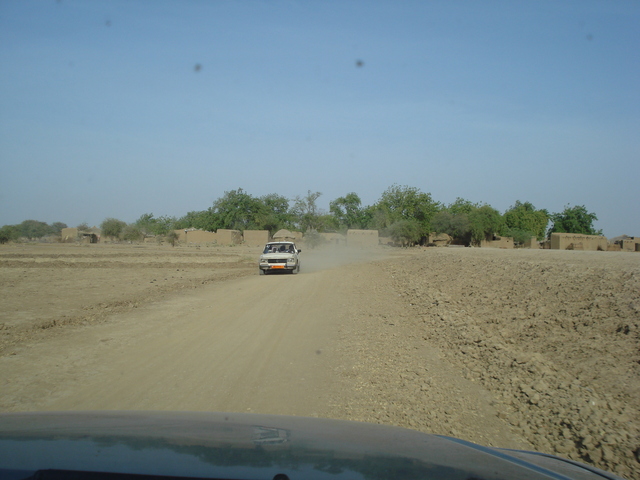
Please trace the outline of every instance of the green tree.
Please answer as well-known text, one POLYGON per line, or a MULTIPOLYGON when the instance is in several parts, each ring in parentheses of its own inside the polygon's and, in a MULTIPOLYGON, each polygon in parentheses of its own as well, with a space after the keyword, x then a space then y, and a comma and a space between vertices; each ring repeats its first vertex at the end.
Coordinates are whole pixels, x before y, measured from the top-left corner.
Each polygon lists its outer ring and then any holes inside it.
POLYGON ((356 193, 351 192, 330 202, 330 213, 334 216, 337 226, 344 229, 355 228, 360 229, 365 228, 368 221, 368 216, 365 210, 361 206, 361 199, 356 193))
POLYGON ((157 235, 165 235, 169 232, 175 229, 175 224, 177 220, 176 217, 170 216, 161 216, 156 219, 154 234, 157 235))
POLYGON ((415 220, 419 227, 421 237, 427 236, 431 230, 431 221, 434 216, 442 207, 440 203, 433 200, 429 193, 425 193, 414 187, 404 186, 399 186, 394 184, 383 193, 380 199, 374 207, 372 218, 376 228, 384 230, 400 220, 415 220))
POLYGON ((471 224, 469 218, 470 214, 482 206, 481 204, 475 203, 457 196, 455 201, 434 215, 431 225, 431 231, 438 233, 445 233, 451 236, 454 240, 454 242, 467 245, 471 243, 471 224))
POLYGON ((297 226, 302 232, 306 232, 309 230, 317 230, 320 226, 320 220, 319 222, 320 213, 317 204, 317 199, 323 194, 320 192, 313 192, 309 189, 307 195, 303 197, 296 196, 292 210, 294 221, 297 226))
POLYGON ((233 229, 243 231, 247 229, 255 229, 259 228, 260 220, 265 217, 265 206, 260 200, 250 195, 240 188, 238 190, 226 191, 223 196, 215 201, 212 208, 213 217, 217 220, 216 231, 218 228, 233 229))
POLYGON ((479 244, 483 240, 488 240, 492 239, 494 234, 499 233, 503 227, 503 219, 500 213, 489 205, 484 205, 472 211, 468 216, 470 224, 471 237, 472 243, 479 244))
MULTIPOLYGON (((322 213, 317 216, 317 223, 316 223, 318 231, 323 232, 336 232, 341 230, 341 227, 337 223, 335 216, 327 213, 322 213)), ((343 233, 346 233, 346 227, 342 228, 343 233)))
POLYGON ((293 216, 290 211, 289 205, 289 201, 286 197, 273 193, 259 198, 264 206, 263 212, 258 219, 259 228, 267 230, 273 233, 283 228, 293 228, 293 216))
POLYGON ((210 231, 215 231, 219 222, 217 216, 211 208, 203 211, 193 211, 189 212, 184 216, 177 220, 174 226, 175 230, 192 228, 210 231))
POLYGON ((468 243, 471 229, 468 213, 460 213, 454 214, 447 210, 442 210, 435 215, 431 223, 432 231, 439 233, 445 233, 458 240, 468 243))
POLYGON ((67 228, 67 224, 60 222, 54 222, 51 226, 50 231, 51 229, 51 233, 56 235, 60 235, 61 231, 63 228, 67 228))
POLYGON ((534 236, 541 239, 544 238, 549 220, 549 214, 545 209, 538 210, 529 202, 521 203, 519 200, 504 213, 505 235, 514 237, 517 242, 521 243, 525 240, 534 236))
POLYGON ((584 205, 571 207, 567 205, 562 213, 553 213, 550 217, 552 225, 548 232, 549 237, 553 233, 569 233, 589 235, 602 235, 602 231, 594 229, 593 222, 598 220, 596 214, 588 212, 584 205))
POLYGON ((136 220, 135 225, 142 231, 147 234, 151 234, 155 223, 155 219, 153 213, 144 213, 136 220))
POLYGON ((161 236, 159 235, 164 235, 171 230, 173 230, 176 223, 175 217, 162 216, 157 218, 153 217, 153 213, 147 213, 142 215, 135 223, 135 224, 143 234, 161 236))
POLYGON ((482 205, 478 203, 474 203, 461 197, 457 197, 455 201, 447 206, 446 210, 453 215, 457 215, 464 214, 469 215, 473 211, 481 207, 482 205))
POLYGON ((86 232, 90 229, 89 225, 85 222, 83 222, 76 226, 79 232, 86 232))
POLYGON ((39 221, 33 220, 26 220, 18 225, 20 236, 25 237, 29 239, 34 239, 41 238, 51 233, 51 227, 47 223, 39 221))
POLYGON ((388 234, 394 241, 394 242, 402 244, 402 246, 411 246, 419 242, 423 235, 422 231, 422 227, 418 221, 414 219, 402 219, 389 226, 387 230, 388 234))
POLYGON ((144 240, 145 235, 141 228, 135 224, 130 224, 125 226, 122 230, 121 235, 122 239, 131 242, 135 242, 144 240))
POLYGON ((120 239, 123 231, 127 224, 123 221, 113 218, 107 218, 102 222, 100 227, 102 236, 107 237, 114 239, 120 239))
POLYGON ((10 241, 15 241, 19 239, 20 235, 20 231, 18 225, 5 225, 0 228, 0 244, 4 244, 10 241))

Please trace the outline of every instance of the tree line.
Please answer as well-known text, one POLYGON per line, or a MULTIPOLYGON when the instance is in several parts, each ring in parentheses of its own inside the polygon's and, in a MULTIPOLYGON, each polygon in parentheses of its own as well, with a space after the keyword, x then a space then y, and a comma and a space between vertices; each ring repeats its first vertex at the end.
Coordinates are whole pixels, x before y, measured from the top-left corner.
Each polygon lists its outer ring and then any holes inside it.
POLYGON ((50 225, 44 222, 33 220, 26 220, 16 225, 5 225, 0 228, 0 243, 6 243, 9 241, 15 241, 21 238, 32 240, 38 239, 47 236, 51 236, 60 235, 60 233, 63 228, 67 228, 67 224, 60 222, 55 222, 50 225))
MULTIPOLYGON (((210 231, 221 229, 250 230, 269 230, 272 234, 282 228, 301 231, 307 234, 326 232, 344 233, 349 229, 374 229, 404 245, 426 243, 430 233, 447 233, 457 244, 477 244, 496 235, 513 237, 516 243, 522 243, 534 236, 541 240, 554 232, 594 235, 603 234, 592 226, 597 217, 583 206, 566 206, 562 212, 550 213, 545 209, 538 209, 531 203, 518 201, 503 213, 484 203, 475 203, 459 197, 448 206, 433 199, 431 194, 414 187, 394 184, 382 193, 378 201, 372 205, 363 206, 360 197, 352 192, 331 201, 329 211, 324 211, 316 206, 322 193, 309 190, 306 195, 290 199, 275 193, 256 197, 241 189, 227 191, 206 210, 189 212, 182 217, 155 216, 147 212, 131 224, 114 218, 107 218, 101 224, 102 236, 121 240, 136 241, 150 235, 167 237, 175 242, 174 230, 195 228, 210 231)), ((67 225, 57 222, 50 226, 43 222, 28 220, 18 225, 6 225, 0 229, 0 243, 22 237, 32 239, 58 233, 67 225)), ((87 229, 87 225, 78 225, 79 230, 87 229)))

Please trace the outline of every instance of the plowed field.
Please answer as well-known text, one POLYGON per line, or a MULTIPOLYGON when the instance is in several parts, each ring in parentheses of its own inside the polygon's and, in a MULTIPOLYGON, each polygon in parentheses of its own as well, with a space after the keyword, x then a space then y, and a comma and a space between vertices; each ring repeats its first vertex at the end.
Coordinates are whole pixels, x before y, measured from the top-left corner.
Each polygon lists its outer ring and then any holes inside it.
POLYGON ((495 446, 532 449, 573 459, 640 480, 640 254, 612 252, 542 251, 449 248, 411 249, 303 249, 301 274, 259 276, 256 262, 261 247, 176 247, 149 245, 1 245, 0 252, 0 410, 4 411, 67 410, 93 409, 235 411, 327 417, 392 424, 495 446))

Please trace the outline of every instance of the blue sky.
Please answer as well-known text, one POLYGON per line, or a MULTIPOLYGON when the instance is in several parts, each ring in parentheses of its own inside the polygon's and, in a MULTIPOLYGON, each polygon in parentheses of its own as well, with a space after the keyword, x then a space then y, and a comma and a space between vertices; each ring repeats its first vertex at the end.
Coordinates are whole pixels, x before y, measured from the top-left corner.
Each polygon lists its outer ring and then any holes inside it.
POLYGON ((27 220, 98 224, 108 216, 133 223, 142 213, 176 216, 207 208, 226 191, 241 188, 256 197, 276 192, 289 198, 320 190, 319 206, 327 210, 331 200, 354 191, 369 206, 392 184, 415 186, 446 205, 458 197, 489 204, 503 212, 519 199, 556 213, 568 205, 584 205, 599 216, 596 224, 607 236, 640 235, 640 27, 640 2, 634 1, 322 1, 1 0, 0 5, 0 226, 27 220))

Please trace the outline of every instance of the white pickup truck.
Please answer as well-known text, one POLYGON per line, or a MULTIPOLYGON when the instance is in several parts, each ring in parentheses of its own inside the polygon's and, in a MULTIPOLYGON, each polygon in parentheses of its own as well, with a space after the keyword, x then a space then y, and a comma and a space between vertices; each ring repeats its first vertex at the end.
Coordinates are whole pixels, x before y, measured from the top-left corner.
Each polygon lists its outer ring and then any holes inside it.
POLYGON ((287 241, 280 241, 278 242, 270 242, 266 244, 259 261, 259 270, 261 275, 273 272, 279 272, 298 273, 300 270, 300 264, 299 255, 301 251, 293 242, 287 241))

